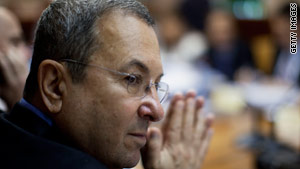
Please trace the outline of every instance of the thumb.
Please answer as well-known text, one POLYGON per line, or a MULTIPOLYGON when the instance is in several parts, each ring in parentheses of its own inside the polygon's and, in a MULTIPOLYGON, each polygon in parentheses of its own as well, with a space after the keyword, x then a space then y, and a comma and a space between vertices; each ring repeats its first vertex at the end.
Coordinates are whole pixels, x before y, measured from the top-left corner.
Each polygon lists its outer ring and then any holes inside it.
POLYGON ((157 128, 152 127, 154 128, 149 128, 147 135, 147 143, 145 146, 142 150, 142 160, 145 168, 152 168, 156 166, 160 163, 160 155, 162 147, 163 142, 161 130, 157 128))

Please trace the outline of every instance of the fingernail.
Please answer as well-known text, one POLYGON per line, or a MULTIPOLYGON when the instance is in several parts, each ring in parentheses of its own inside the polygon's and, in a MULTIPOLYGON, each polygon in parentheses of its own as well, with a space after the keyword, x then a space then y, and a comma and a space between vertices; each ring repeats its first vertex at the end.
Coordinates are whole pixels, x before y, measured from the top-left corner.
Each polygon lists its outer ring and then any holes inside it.
POLYGON ((181 108, 184 106, 184 102, 181 100, 177 102, 178 107, 181 108))
POLYGON ((178 91, 179 92, 177 92, 173 95, 183 95, 183 93, 178 91))
POLYGON ((214 118, 215 118, 213 114, 209 113, 211 114, 206 115, 206 126, 209 127, 213 125, 214 118))

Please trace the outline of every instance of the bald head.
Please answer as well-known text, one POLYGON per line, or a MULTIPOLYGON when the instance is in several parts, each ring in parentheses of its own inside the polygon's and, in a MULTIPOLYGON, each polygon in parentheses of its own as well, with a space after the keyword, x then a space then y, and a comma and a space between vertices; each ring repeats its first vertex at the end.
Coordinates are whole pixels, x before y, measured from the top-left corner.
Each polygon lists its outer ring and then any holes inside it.
POLYGON ((22 36, 22 32, 20 24, 16 16, 6 8, 0 6, 0 51, 2 51, 2 52, 12 47, 18 47, 22 42, 23 44, 22 36))

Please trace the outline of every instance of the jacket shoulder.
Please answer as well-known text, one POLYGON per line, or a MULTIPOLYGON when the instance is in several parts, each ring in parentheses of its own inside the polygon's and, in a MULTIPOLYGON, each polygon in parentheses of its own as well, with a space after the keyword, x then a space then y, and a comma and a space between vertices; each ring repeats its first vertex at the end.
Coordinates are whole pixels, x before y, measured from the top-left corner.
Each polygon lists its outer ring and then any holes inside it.
POLYGON ((68 168, 75 169, 106 169, 103 165, 95 159, 89 155, 76 149, 54 141, 46 139, 37 135, 31 133, 7 119, 9 115, 2 113, 0 117, 0 168, 7 169, 14 169, 18 168, 29 169, 54 169, 64 169, 68 168))

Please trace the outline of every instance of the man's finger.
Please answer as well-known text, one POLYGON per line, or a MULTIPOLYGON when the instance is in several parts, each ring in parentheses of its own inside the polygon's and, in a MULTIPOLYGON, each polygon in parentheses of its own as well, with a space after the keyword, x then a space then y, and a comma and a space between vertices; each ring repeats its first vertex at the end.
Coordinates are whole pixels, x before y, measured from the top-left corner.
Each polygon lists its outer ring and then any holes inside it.
POLYGON ((198 121, 200 120, 202 112, 202 110, 204 103, 204 99, 201 95, 200 97, 197 97, 196 102, 196 108, 194 122, 194 127, 197 128, 198 121))
POLYGON ((175 144, 181 141, 181 137, 182 121, 182 116, 184 108, 184 101, 180 100, 179 101, 178 100, 174 106, 173 111, 169 113, 172 113, 169 120, 168 126, 166 127, 165 136, 166 136, 165 143, 175 144))
POLYGON ((166 131, 167 127, 169 124, 172 114, 172 113, 174 110, 175 105, 178 100, 180 100, 184 99, 183 95, 180 93, 176 93, 173 97, 169 105, 169 106, 164 122, 162 126, 162 132, 164 133, 166 131))
POLYGON ((198 98, 197 96, 196 103, 197 109, 202 109, 203 106, 205 101, 204 97, 200 96, 198 98))
POLYGON ((203 141, 200 148, 199 153, 200 154, 196 157, 200 157, 199 158, 197 162, 197 165, 195 166, 199 166, 199 169, 202 164, 206 155, 209 145, 211 141, 211 139, 213 135, 213 131, 210 127, 209 131, 208 129, 206 134, 205 134, 206 136, 203 141))
POLYGON ((190 97, 195 98, 196 96, 196 91, 192 89, 191 89, 186 93, 185 97, 186 101, 188 98, 192 98, 190 97))
POLYGON ((163 140, 161 131, 159 129, 152 127, 154 128, 149 128, 147 135, 147 142, 146 146, 142 149, 142 157, 144 165, 150 164, 155 166, 156 164, 154 164, 160 162, 160 156, 162 148, 163 140))
POLYGON ((174 110, 175 105, 177 102, 177 101, 186 99, 190 97, 194 97, 196 96, 196 92, 194 90, 190 90, 190 92, 189 90, 185 96, 184 97, 182 93, 176 93, 173 97, 169 105, 168 111, 167 111, 165 120, 164 121, 161 128, 162 128, 162 131, 164 134, 167 128, 168 125, 169 127, 170 120, 174 110))
POLYGON ((191 97, 187 99, 186 102, 185 110, 183 114, 183 126, 182 134, 183 140, 187 143, 185 144, 190 144, 193 139, 192 134, 193 136, 194 126, 194 120, 195 116, 196 102, 194 98, 191 97))
MULTIPOLYGON (((203 141, 207 136, 208 132, 211 128, 213 122, 214 116, 212 114, 208 114, 207 117, 203 117, 205 116, 201 114, 199 114, 198 118, 199 118, 194 132, 195 134, 194 140, 195 148, 198 149, 202 146, 203 142, 203 141)), ((197 110, 200 111, 202 110, 197 110)))

